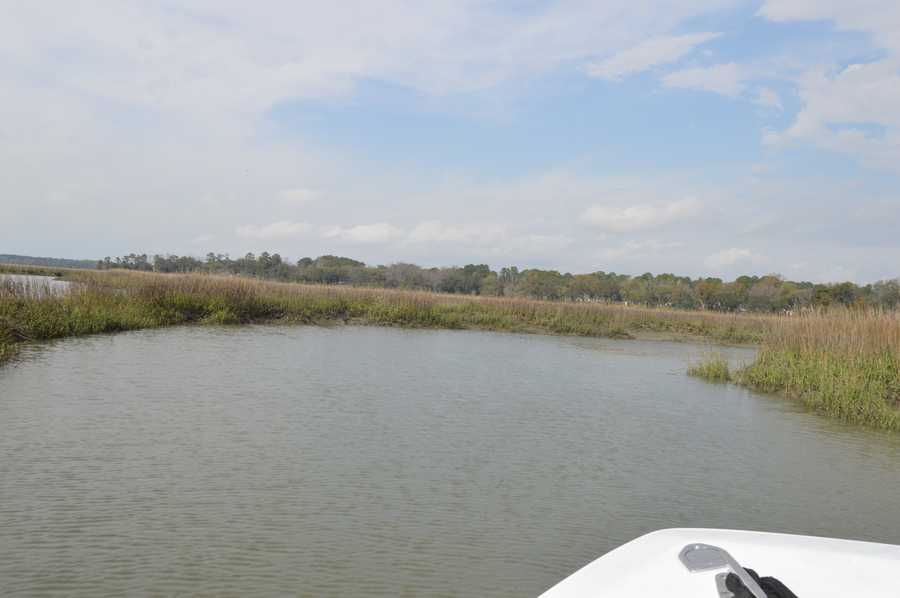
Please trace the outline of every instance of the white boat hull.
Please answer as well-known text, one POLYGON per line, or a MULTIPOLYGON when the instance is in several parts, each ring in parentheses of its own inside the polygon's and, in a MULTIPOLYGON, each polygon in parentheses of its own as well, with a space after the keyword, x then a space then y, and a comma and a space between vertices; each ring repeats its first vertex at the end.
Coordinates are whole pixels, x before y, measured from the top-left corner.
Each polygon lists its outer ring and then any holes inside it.
POLYGON ((696 543, 714 545, 727 551, 743 568, 752 568, 761 576, 778 578, 800 598, 853 597, 900 597, 900 546, 806 536, 744 531, 687 528, 662 530, 645 535, 625 544, 592 562, 544 593, 541 598, 645 598, 653 596, 672 598, 715 598, 719 595, 715 576, 726 569, 690 572, 678 556, 686 546, 696 543))

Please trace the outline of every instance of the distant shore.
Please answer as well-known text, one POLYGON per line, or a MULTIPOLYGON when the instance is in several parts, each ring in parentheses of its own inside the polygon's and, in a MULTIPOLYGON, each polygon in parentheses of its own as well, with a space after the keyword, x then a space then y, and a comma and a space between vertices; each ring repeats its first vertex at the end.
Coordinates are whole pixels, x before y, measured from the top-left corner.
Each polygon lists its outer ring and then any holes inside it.
POLYGON ((81 335, 189 324, 237 324, 259 322, 313 323, 338 322, 417 328, 469 329, 612 338, 644 338, 759 345, 757 360, 738 372, 722 371, 721 364, 698 364, 691 372, 711 380, 732 381, 761 391, 781 393, 831 417, 885 429, 900 430, 900 320, 895 312, 834 310, 792 316, 646 308, 604 303, 539 301, 521 298, 451 295, 427 292, 272 282, 242 277, 189 274, 161 274, 117 270, 95 271, 31 267, 0 266, 0 272, 59 276, 79 284, 64 295, 39 295, 20 283, 0 283, 0 362, 11 359, 22 343, 81 335))

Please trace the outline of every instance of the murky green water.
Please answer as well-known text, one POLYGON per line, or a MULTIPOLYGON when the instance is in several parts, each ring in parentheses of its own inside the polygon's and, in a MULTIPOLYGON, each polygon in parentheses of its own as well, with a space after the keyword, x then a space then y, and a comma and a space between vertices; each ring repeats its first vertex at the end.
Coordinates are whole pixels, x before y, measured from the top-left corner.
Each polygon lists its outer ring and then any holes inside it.
MULTIPOLYGON (((686 364, 706 350, 688 345, 463 332, 301 327, 198 328, 194 327, 69 340, 29 351, 23 361, 0 369, 0 577, 5 595, 117 596, 122 595, 533 596, 610 548, 649 530, 675 526, 734 527, 839 536, 900 543, 900 442, 890 436, 835 425, 779 400, 685 377, 686 364)), ((733 359, 749 358, 747 351, 730 351, 733 359)))

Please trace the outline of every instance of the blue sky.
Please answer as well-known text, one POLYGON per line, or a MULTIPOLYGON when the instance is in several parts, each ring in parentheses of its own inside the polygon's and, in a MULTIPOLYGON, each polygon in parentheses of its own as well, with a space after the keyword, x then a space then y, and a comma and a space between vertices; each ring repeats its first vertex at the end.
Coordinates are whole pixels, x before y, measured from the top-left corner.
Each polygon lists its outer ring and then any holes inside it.
POLYGON ((869 281, 900 276, 900 3, 870 0, 864 10, 838 0, 688 0, 665 4, 648 1, 479 2, 459 0, 318 3, 288 2, 252 3, 199 0, 191 2, 98 2, 75 10, 48 3, 13 3, 0 26, 0 208, 0 252, 97 258, 134 251, 192 253, 277 251, 290 258, 334 252, 376 263, 411 261, 428 265, 479 263, 555 268, 568 271, 675 272, 694 276, 776 272, 793 279, 869 281))

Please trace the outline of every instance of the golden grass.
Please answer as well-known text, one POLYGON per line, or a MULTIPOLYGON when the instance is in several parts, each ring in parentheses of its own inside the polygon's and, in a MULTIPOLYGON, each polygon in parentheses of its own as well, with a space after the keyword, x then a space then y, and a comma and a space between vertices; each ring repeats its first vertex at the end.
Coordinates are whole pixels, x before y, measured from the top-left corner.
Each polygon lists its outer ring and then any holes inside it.
POLYGON ((49 276, 59 277, 71 272, 78 271, 74 269, 58 268, 53 268, 42 266, 12 264, 0 263, 0 274, 4 273, 28 275, 49 276))
MULTIPOLYGON (((540 301, 521 298, 464 296, 413 291, 283 283, 248 278, 198 274, 156 274, 121 270, 103 271, 51 269, 77 284, 65 295, 53 295, 22 284, 0 283, 0 361, 10 358, 22 342, 87 334, 192 323, 231 324, 266 321, 308 323, 335 321, 392 326, 489 330, 625 338, 646 333, 730 343, 753 343, 761 346, 755 362, 733 373, 722 360, 694 365, 692 373, 713 381, 731 380, 758 390, 779 393, 801 401, 812 409, 841 420, 900 431, 900 317, 896 312, 841 310, 808 312, 794 317, 646 308, 614 304, 540 301)), ((30 267, 28 273, 45 273, 30 267)), ((26 270, 6 267, 6 272, 26 270)))
POLYGON ((759 314, 734 314, 639 307, 601 303, 544 301, 515 297, 487 297, 375 288, 273 282, 250 278, 195 274, 161 274, 126 271, 94 271, 74 270, 67 274, 68 278, 93 286, 104 286, 145 294, 176 293, 198 297, 239 297, 264 303, 269 302, 284 307, 279 317, 292 318, 297 307, 305 302, 317 304, 332 303, 343 316, 380 323, 459 328, 480 328, 594 336, 628 336, 632 333, 649 332, 696 336, 731 342, 759 342, 778 317, 759 314))
POLYGON ((753 362, 734 372, 729 371, 727 362, 716 356, 691 367, 689 373, 711 381, 732 381, 759 391, 776 393, 800 401, 810 409, 839 420, 887 430, 900 431, 900 313, 874 310, 854 310, 844 308, 809 312, 797 317, 776 320, 768 331, 753 362))
POLYGON ((900 430, 900 316, 897 312, 842 310, 814 312, 774 327, 763 344, 755 361, 736 373, 736 380, 742 384, 762 391, 779 392, 789 397, 800 400, 810 408, 840 420, 893 430, 900 430))
MULTIPOLYGON (((516 298, 479 297, 414 291, 282 283, 248 278, 198 274, 156 274, 121 270, 101 271, 52 269, 76 285, 64 296, 45 292, 35 285, 10 283, 0 284, 0 345, 5 346, 3 355, 12 355, 11 345, 24 341, 197 322, 225 324, 275 320, 306 323, 328 320, 383 325, 460 329, 476 329, 625 338, 642 332, 713 339, 724 342, 759 342, 774 320, 772 316, 693 312, 596 303, 551 302, 516 298)), ((5 268, 8 272, 48 273, 37 268, 5 268)))

